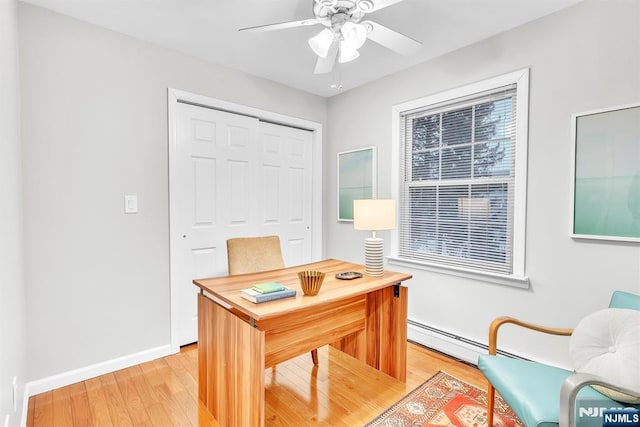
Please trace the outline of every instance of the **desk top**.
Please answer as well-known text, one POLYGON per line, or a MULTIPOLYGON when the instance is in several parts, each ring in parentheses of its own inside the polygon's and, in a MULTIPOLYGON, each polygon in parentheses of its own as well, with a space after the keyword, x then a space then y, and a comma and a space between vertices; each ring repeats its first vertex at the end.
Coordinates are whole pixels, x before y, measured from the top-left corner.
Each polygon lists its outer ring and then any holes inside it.
POLYGON ((351 297, 364 294, 396 284, 411 278, 409 274, 384 270, 383 276, 377 277, 370 277, 365 275, 361 278, 350 280, 341 280, 334 277, 337 272, 354 271, 364 273, 365 266, 332 259, 280 269, 256 273, 200 279, 195 279, 193 283, 214 298, 217 302, 226 307, 236 309, 250 317, 259 320, 351 297), (251 288, 254 284, 272 281, 277 282, 297 290, 296 298, 288 298, 256 304, 246 300, 240 296, 241 290, 251 288), (305 296, 300 286, 297 273, 304 270, 317 270, 325 273, 325 277, 319 294, 315 296, 305 296))

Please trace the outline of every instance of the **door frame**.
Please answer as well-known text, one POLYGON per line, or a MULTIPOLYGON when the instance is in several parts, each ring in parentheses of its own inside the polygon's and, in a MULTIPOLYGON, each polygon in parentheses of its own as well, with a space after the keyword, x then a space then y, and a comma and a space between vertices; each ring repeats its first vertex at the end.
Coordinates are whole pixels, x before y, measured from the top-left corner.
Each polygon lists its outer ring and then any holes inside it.
POLYGON ((179 344, 175 342, 177 323, 176 308, 174 304, 177 287, 177 280, 174 276, 175 269, 173 264, 175 259, 174 252, 175 244, 179 237, 172 232, 177 228, 172 222, 172 218, 175 218, 171 195, 174 191, 176 185, 172 178, 172 170, 175 170, 175 162, 177 143, 176 109, 179 102, 210 108, 236 114, 254 117, 267 122, 308 130, 312 132, 312 204, 311 231, 311 261, 317 261, 322 259, 322 179, 323 127, 321 123, 315 122, 247 106, 192 93, 168 87, 168 120, 169 192, 169 229, 170 287, 170 339, 171 353, 179 352, 179 344))

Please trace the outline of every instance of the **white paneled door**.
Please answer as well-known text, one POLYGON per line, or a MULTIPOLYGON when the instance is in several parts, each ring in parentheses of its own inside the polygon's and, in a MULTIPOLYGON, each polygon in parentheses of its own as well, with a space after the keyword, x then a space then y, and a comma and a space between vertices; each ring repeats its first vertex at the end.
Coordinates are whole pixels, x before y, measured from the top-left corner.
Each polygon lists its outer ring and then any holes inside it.
POLYGON ((227 274, 226 242, 227 238, 269 235, 280 236, 285 265, 292 265, 311 262, 312 162, 312 132, 279 125, 264 123, 255 118, 178 102, 175 112, 175 145, 170 150, 170 202, 172 313, 178 319, 172 319, 172 343, 182 345, 197 341, 197 289, 192 283, 193 279, 227 274))

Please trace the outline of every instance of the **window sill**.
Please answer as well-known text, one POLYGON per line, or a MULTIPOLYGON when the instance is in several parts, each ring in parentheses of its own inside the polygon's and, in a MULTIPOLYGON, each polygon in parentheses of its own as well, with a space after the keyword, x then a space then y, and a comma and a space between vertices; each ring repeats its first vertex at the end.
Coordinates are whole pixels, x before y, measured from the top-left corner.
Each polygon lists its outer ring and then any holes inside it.
POLYGON ((505 275, 483 272, 467 269, 444 266, 433 264, 391 256, 385 257, 390 264, 445 274, 496 284, 526 289, 530 288, 529 276, 505 275))

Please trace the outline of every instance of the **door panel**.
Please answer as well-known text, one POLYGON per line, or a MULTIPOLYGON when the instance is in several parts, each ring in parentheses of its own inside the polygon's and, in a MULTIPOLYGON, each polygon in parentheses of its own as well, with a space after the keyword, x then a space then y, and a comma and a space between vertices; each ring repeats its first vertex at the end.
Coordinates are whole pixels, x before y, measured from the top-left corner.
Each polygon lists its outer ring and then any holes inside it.
POLYGON ((266 187, 263 193, 263 205, 267 214, 262 217, 264 228, 270 230, 269 234, 275 234, 280 236, 285 266, 311 262, 311 219, 312 173, 311 169, 312 155, 311 132, 267 123, 260 123, 259 130, 261 136, 263 151, 262 163, 269 172, 263 172, 263 176, 268 177, 262 184, 266 187))

